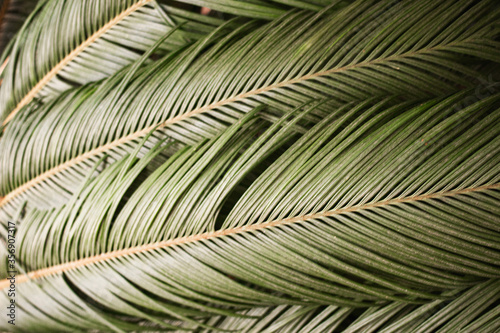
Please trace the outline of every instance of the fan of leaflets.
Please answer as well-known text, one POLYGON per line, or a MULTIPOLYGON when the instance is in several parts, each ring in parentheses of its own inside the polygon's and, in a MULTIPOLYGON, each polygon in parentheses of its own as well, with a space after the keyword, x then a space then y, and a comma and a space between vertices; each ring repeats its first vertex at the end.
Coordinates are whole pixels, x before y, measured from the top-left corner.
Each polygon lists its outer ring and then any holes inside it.
POLYGON ((0 140, 0 226, 1 309, 14 304, 14 315, 0 321, 1 330, 28 332, 153 332, 497 332, 500 328, 500 7, 494 0, 412 1, 190 1, 181 2, 211 8, 219 18, 201 16, 176 3, 117 1, 48 1, 41 3, 14 40, 0 90, 3 130, 0 140), (7 278, 16 270, 15 285, 7 278), (40 58, 32 58, 33 50, 40 51, 40 58))

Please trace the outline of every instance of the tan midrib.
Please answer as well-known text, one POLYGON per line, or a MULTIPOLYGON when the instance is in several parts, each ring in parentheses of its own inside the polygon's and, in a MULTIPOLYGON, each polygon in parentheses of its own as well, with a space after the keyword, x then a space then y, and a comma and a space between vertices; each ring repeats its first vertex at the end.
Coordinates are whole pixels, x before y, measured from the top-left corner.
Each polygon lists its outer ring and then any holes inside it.
MULTIPOLYGON (((7 65, 9 58, 8 56, 0 67, 0 76, 1 76, 4 70, 7 65)), ((2 77, 1 79, 0 77, 0 86, 3 81, 2 77)))
MULTIPOLYGON (((0 76, 1 76, 8 62, 9 58, 8 56, 0 67, 0 76)), ((4 80, 0 78, 0 86, 1 84, 3 81, 4 80)))
MULTIPOLYGON (((398 204, 400 203, 411 202, 449 197, 474 192, 496 189, 500 189, 500 183, 487 185, 459 190, 420 195, 411 197, 387 200, 356 206, 311 214, 292 217, 281 220, 277 220, 246 226, 223 230, 216 231, 159 242, 134 247, 122 250, 114 251, 87 258, 74 261, 30 272, 26 275, 21 275, 16 277, 16 284, 22 283, 32 279, 38 279, 47 276, 52 275, 80 267, 111 259, 155 250, 188 243, 193 243, 202 240, 215 238, 247 232, 271 228, 295 223, 299 223, 307 220, 359 211, 379 207, 398 204)), ((9 280, 5 279, 0 281, 0 289, 4 289, 10 285, 9 280)))
MULTIPOLYGON (((115 147, 125 142, 131 141, 145 135, 155 128, 160 129, 177 122, 212 109, 256 95, 265 92, 282 87, 323 76, 356 68, 405 57, 441 48, 442 47, 439 46, 398 55, 391 56, 386 58, 373 60, 366 62, 323 71, 278 83, 251 91, 196 109, 168 120, 160 124, 152 125, 142 130, 116 140, 81 155, 43 173, 10 192, 0 202, 0 207, 4 206, 8 202, 28 189, 55 174, 91 157, 115 147)), ((450 42, 447 46, 454 44, 450 42)))
POLYGON ((56 76, 58 72, 74 59, 86 48, 126 17, 134 12, 141 7, 154 0, 141 0, 125 10, 118 15, 102 27, 70 53, 46 74, 30 91, 17 105, 13 111, 6 118, 3 123, 4 126, 12 119, 19 110, 33 99, 38 93, 52 78, 56 76))
MULTIPOLYGON (((23 283, 31 279, 37 279, 55 274, 119 257, 127 256, 173 246, 236 234, 264 229, 302 222, 307 220, 370 209, 378 207, 425 200, 447 197, 500 188, 500 183, 458 190, 388 200, 346 208, 322 212, 266 222, 258 224, 211 232, 168 240, 110 252, 38 270, 30 272, 26 275, 16 276, 16 284, 23 283)), ((5 279, 0 281, 0 289, 4 289, 10 285, 9 280, 5 279)))
POLYGON ((2 74, 4 70, 7 65, 9 58, 8 56, 0 67, 0 75, 2 74))

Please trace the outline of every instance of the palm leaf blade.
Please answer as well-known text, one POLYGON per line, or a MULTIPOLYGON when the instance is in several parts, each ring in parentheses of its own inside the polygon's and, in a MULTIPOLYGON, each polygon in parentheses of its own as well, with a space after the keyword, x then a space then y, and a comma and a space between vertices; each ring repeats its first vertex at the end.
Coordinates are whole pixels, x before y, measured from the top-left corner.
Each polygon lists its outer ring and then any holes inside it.
MULTIPOLYGON (((491 0, 429 1, 334 1, 326 8, 324 1, 185 1, 191 3, 242 16, 218 22, 178 9, 169 12, 155 2, 141 7, 93 42, 57 74, 70 73, 78 81, 73 88, 57 82, 51 98, 27 103, 9 121, 0 140, 0 193, 6 197, 0 202, 0 234, 6 245, 15 220, 16 264, 12 267, 7 244, 0 253, 2 307, 10 303, 8 268, 22 272, 16 277, 17 331, 171 331, 320 332, 477 331, 494 332, 498 329, 500 257, 500 94, 497 89, 499 6, 491 0), (106 65, 106 56, 91 69, 104 74, 84 73, 75 66, 106 42, 119 43, 121 34, 144 24, 149 12, 157 15, 148 29, 123 42, 124 49, 140 49, 135 58, 116 49, 116 67, 106 65), (166 33, 160 27, 184 20, 166 33), (158 59, 158 48, 168 50, 158 59)), ((124 11, 118 6, 97 18, 88 36, 124 11)), ((22 29, 58 31, 41 20, 22 29)), ((48 0, 56 16, 71 7, 48 0)), ((0 323, 2 330, 12 329, 9 323, 0 323)), ((27 41, 22 48, 25 53, 33 44, 27 41)))

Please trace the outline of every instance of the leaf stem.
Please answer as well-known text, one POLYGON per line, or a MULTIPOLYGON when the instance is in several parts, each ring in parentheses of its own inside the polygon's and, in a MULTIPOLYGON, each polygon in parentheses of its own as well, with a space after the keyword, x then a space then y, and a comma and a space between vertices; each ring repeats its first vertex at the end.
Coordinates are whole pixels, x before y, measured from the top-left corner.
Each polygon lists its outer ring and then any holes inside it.
MULTIPOLYGON (((385 206, 448 197, 489 190, 500 189, 500 183, 476 187, 408 197, 392 199, 371 203, 344 208, 303 215, 279 220, 270 221, 259 224, 250 225, 189 236, 173 239, 105 253, 98 255, 30 272, 27 274, 16 277, 16 284, 23 283, 31 279, 37 279, 85 266, 119 257, 127 256, 136 254, 179 245, 231 235, 260 230, 286 225, 303 222, 308 220, 354 212, 385 206)), ((5 279, 0 281, 0 289, 7 288, 10 284, 9 280, 5 279)))
POLYGON ((30 102, 43 88, 50 80, 58 74, 58 72, 74 59, 85 49, 122 20, 152 0, 142 0, 137 2, 122 12, 107 23, 71 52, 47 73, 23 98, 11 112, 3 122, 4 130, 5 132, 5 126, 20 110, 24 106, 30 102))
MULTIPOLYGON (((7 194, 0 202, 0 208, 16 197, 35 185, 43 181, 51 176, 71 167, 76 164, 86 159, 94 156, 118 146, 122 144, 139 138, 145 135, 155 128, 161 129, 185 119, 222 106, 231 103, 279 88, 309 80, 319 77, 341 72, 352 69, 383 62, 395 60, 441 48, 444 46, 437 46, 431 48, 410 52, 381 59, 377 59, 365 62, 327 70, 280 82, 264 87, 243 93, 199 108, 167 120, 159 124, 155 124, 99 147, 85 153, 67 161, 43 173, 20 186, 7 194)), ((451 42, 449 45, 455 44, 451 42)))

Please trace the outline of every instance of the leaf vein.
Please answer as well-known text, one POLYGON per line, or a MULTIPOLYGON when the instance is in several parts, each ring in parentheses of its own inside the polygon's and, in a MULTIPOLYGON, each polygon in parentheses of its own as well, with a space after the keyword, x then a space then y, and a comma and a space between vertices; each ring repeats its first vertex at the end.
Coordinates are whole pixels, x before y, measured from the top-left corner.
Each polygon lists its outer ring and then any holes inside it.
MULTIPOLYGON (((403 203, 422 201, 432 199, 437 199, 448 197, 489 190, 500 189, 500 183, 476 187, 414 196, 409 197, 392 199, 349 207, 292 217, 284 219, 265 222, 260 224, 248 225, 229 229, 210 232, 157 242, 120 250, 113 251, 90 257, 41 269, 16 277, 16 284, 23 283, 33 279, 37 279, 85 266, 112 259, 174 246, 231 235, 260 230, 286 225, 303 222, 307 220, 338 215, 403 203)), ((0 281, 0 289, 5 289, 10 285, 10 281, 6 279, 0 281)))
MULTIPOLYGON (((94 42, 122 20, 152 0, 141 0, 125 10, 108 22, 81 44, 73 50, 46 74, 23 98, 4 120, 3 125, 4 127, 20 110, 20 109, 30 102, 43 88, 53 78, 58 74, 58 72, 74 59, 86 48, 94 42)), ((5 132, 5 126, 3 130, 5 132)))
MULTIPOLYGON (((431 48, 410 52, 381 59, 377 59, 365 62, 327 70, 306 75, 277 83, 264 87, 246 92, 202 107, 185 113, 167 120, 159 124, 155 124, 87 152, 63 163, 43 173, 8 193, 0 202, 0 208, 13 199, 37 184, 42 182, 48 178, 86 159, 94 156, 118 146, 123 143, 137 139, 145 135, 155 128, 161 129, 185 119, 218 107, 276 89, 309 80, 319 77, 341 72, 356 68, 412 56, 413 55, 438 49, 444 46, 436 46, 431 48)), ((451 43, 446 45, 448 46, 455 43, 451 43)))

